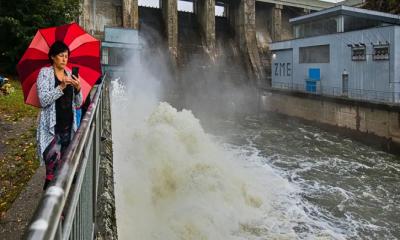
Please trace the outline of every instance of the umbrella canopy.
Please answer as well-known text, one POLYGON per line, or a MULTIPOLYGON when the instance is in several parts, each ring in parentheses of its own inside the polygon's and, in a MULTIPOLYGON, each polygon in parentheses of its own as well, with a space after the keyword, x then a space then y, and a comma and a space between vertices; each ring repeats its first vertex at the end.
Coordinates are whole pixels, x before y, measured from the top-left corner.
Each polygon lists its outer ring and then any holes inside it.
POLYGON ((81 84, 81 90, 84 100, 101 74, 100 55, 100 41, 84 31, 77 23, 72 23, 66 25, 37 30, 38 31, 17 66, 17 70, 20 78, 24 95, 25 103, 33 106, 40 107, 40 103, 38 97, 36 87, 36 82, 40 69, 45 66, 51 66, 47 55, 52 44, 56 41, 63 41, 69 47, 70 53, 66 69, 71 71, 72 67, 79 67, 79 75, 82 79, 81 84))

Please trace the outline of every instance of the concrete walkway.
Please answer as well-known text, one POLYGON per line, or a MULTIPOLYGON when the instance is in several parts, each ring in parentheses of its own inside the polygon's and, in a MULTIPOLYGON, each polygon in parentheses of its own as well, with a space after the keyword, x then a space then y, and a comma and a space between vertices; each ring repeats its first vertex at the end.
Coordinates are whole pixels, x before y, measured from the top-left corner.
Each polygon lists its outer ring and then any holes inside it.
POLYGON ((24 233, 25 229, 29 223, 32 216, 38 204, 43 192, 42 187, 43 187, 45 172, 45 167, 41 165, 31 179, 27 184, 25 188, 14 202, 11 207, 7 212, 4 218, 0 220, 0 240, 17 240, 21 239, 24 233))

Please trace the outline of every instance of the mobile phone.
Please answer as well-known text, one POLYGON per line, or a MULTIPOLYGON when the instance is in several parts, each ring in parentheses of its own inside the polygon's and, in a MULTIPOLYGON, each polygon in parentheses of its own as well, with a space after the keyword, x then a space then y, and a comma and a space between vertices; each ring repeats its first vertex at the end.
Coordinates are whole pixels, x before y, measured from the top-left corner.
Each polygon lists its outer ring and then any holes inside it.
POLYGON ((72 67, 72 75, 76 77, 78 77, 79 71, 79 67, 72 67))

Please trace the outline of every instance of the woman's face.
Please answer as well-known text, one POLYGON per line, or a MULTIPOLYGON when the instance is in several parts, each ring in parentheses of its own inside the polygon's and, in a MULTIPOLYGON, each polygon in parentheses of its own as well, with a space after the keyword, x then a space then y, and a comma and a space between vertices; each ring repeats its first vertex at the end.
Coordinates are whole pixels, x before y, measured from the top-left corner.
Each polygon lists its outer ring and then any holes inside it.
POLYGON ((64 51, 66 52, 62 52, 52 57, 53 63, 54 66, 59 69, 64 69, 68 62, 68 51, 64 51))

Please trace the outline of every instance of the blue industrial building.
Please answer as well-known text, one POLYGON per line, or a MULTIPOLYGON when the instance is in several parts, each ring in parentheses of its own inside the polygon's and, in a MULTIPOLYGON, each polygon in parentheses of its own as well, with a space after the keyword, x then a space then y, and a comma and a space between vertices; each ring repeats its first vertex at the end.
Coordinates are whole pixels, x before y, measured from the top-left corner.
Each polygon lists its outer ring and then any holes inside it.
POLYGON ((400 103, 400 16, 391 14, 345 6, 341 5, 295 18, 289 20, 293 26, 295 39, 271 43, 272 57, 272 88, 282 88, 295 91, 303 91, 316 94, 335 96, 372 101, 396 103, 400 103))

